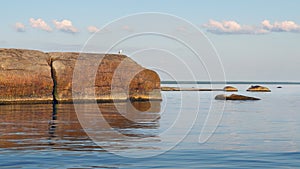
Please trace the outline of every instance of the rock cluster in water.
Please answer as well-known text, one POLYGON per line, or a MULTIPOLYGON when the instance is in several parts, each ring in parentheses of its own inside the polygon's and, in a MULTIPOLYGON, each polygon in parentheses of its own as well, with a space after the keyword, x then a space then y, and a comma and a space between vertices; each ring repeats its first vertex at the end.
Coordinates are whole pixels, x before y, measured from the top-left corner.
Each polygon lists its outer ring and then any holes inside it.
POLYGON ((59 52, 45 53, 40 51, 17 49, 0 49, 0 104, 29 103, 51 103, 54 101, 60 103, 68 103, 77 100, 91 100, 95 99, 99 102, 110 102, 114 100, 161 100, 160 89, 160 79, 157 73, 151 70, 144 68, 125 55, 115 54, 84 54, 69 52, 59 52))

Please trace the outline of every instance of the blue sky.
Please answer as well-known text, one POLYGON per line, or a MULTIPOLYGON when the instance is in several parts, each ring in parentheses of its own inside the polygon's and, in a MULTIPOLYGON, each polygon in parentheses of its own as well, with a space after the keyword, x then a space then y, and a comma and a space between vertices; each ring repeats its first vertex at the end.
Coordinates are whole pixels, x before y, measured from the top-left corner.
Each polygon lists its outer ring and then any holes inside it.
MULTIPOLYGON (((118 1, 114 0, 106 1, 97 0, 83 1, 66 1, 57 0, 47 1, 29 0, 25 2, 14 0, 2 1, 0 32, 0 47, 7 48, 23 48, 36 49, 46 51, 79 51, 91 35, 90 31, 94 31, 101 28, 106 24, 118 18, 136 13, 147 12, 159 12, 171 14, 185 19, 200 28, 212 42, 219 54, 223 64, 227 80, 245 80, 249 81, 253 80, 270 81, 300 81, 298 74, 300 71, 300 50, 298 46, 300 43, 300 13, 299 11, 300 1, 294 0, 267 0, 263 1, 259 0, 248 0, 244 1, 232 0, 221 1, 217 0, 196 1, 152 1, 136 0, 118 1), (86 29, 90 26, 90 30, 86 29)), ((183 77, 182 80, 188 80, 183 77)))

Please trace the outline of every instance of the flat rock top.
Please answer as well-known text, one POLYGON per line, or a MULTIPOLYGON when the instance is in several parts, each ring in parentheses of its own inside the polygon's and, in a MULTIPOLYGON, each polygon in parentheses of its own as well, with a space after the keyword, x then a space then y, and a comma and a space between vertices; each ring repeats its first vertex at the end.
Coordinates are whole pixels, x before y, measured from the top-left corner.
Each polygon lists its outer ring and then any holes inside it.
POLYGON ((36 66, 49 66, 50 58, 48 55, 42 52, 34 50, 13 49, 12 49, 0 49, 0 56, 1 60, 0 65, 0 69, 4 70, 21 69, 32 69, 36 66))
POLYGON ((83 59, 100 59, 104 58, 110 60, 121 60, 128 57, 126 55, 116 54, 105 54, 91 53, 87 53, 69 52, 49 52, 48 55, 50 55, 51 59, 55 61, 56 60, 66 60, 83 59))

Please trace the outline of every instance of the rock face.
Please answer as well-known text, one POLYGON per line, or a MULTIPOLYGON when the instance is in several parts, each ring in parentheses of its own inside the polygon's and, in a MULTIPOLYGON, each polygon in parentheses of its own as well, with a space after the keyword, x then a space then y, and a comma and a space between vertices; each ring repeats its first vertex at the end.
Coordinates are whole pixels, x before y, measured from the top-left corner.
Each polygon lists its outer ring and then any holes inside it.
POLYGON ((229 96, 222 94, 218 95, 214 98, 217 100, 246 100, 244 101, 249 100, 261 100, 258 98, 252 97, 240 95, 233 94, 229 96))
POLYGON ((252 92, 271 92, 271 90, 269 88, 257 85, 253 86, 250 86, 247 90, 247 91, 252 92))
POLYGON ((226 86, 226 88, 225 86, 223 90, 227 92, 237 92, 238 90, 238 89, 232 86, 226 86))
POLYGON ((51 75, 51 69, 49 65, 50 59, 48 55, 42 52, 30 50, 6 49, 0 49, 0 104, 21 103, 51 103, 53 98, 52 94, 53 88, 53 81, 51 75))
POLYGON ((100 102, 106 102, 114 100, 161 100, 160 89, 160 78, 156 72, 143 68, 131 59, 123 55, 109 54, 110 55, 94 54, 65 53, 49 53, 56 82, 56 93, 55 95, 58 102, 68 102, 72 101, 72 97, 77 100, 87 100, 95 98, 100 102), (78 72, 73 77, 73 73, 74 71, 78 72))
POLYGON ((161 100, 160 89, 160 79, 157 73, 151 70, 146 69, 139 65, 131 59, 124 55, 108 54, 86 54, 58 52, 50 53, 44 53, 39 51, 12 49, 0 49, 0 104, 27 103, 50 103, 53 101, 60 103, 69 103, 75 100, 91 100, 95 99, 99 102, 109 102, 117 100, 161 100))

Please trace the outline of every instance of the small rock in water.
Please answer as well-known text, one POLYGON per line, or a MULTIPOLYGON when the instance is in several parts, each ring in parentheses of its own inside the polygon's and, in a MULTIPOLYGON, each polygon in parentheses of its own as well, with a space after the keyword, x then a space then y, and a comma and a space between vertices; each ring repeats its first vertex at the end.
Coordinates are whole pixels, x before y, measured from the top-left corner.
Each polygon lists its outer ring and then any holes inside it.
POLYGON ((254 92, 270 92, 272 91, 268 88, 263 86, 255 85, 256 86, 252 86, 247 89, 247 91, 254 92))
POLYGON ((258 98, 252 97, 240 95, 233 94, 229 96, 222 94, 218 95, 214 98, 217 100, 261 100, 258 98))
POLYGON ((226 88, 225 86, 223 90, 227 92, 237 92, 238 90, 238 89, 232 86, 226 86, 226 88))

